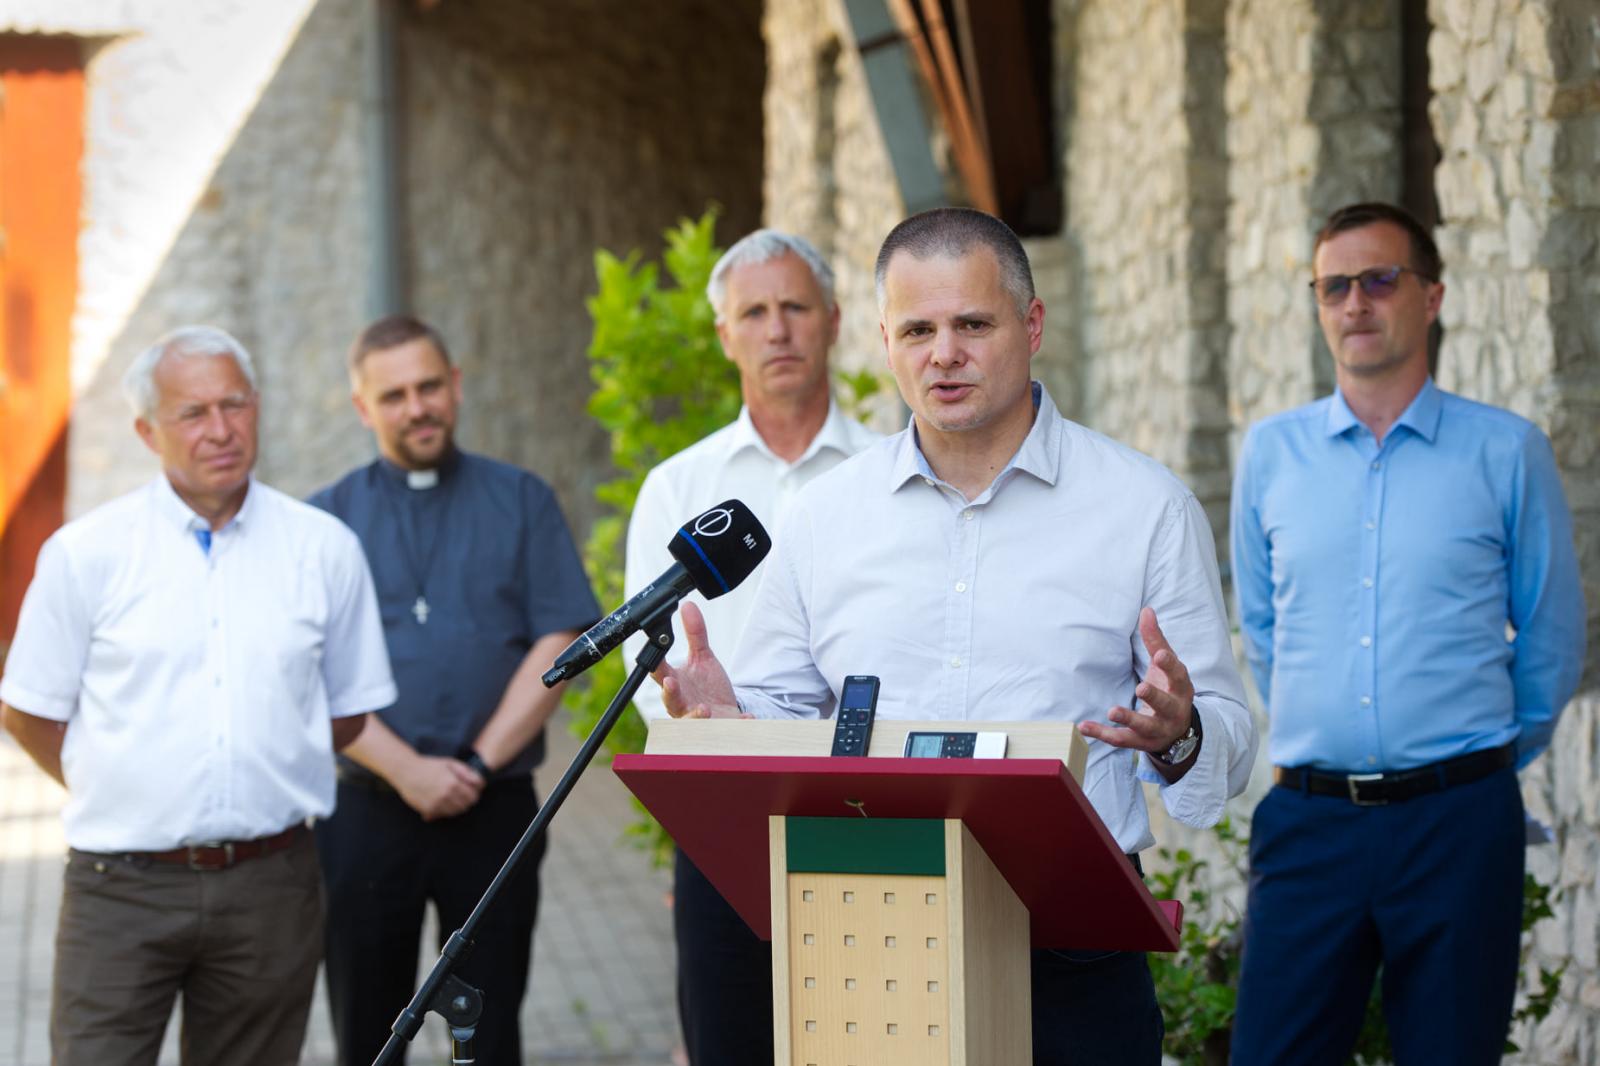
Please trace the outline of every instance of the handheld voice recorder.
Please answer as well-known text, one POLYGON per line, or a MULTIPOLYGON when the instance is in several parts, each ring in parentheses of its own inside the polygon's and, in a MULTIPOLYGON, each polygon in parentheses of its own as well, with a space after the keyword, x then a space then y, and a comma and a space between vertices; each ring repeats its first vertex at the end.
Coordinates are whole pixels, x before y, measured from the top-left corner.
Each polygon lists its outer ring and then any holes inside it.
POLYGON ((831 754, 835 756, 867 756, 868 749, 880 684, 878 677, 869 675, 852 675, 845 678, 838 708, 835 715, 835 729, 831 754))

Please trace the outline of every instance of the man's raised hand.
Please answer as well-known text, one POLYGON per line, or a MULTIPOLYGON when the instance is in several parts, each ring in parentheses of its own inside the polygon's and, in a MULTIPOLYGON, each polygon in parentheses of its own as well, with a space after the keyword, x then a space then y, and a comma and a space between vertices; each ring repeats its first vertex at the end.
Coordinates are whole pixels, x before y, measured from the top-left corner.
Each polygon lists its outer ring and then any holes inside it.
POLYGON ((1140 611, 1138 629, 1151 659, 1149 671, 1136 688, 1135 694, 1145 709, 1137 711, 1123 706, 1112 707, 1107 715, 1112 725, 1090 721, 1080 723, 1079 730, 1086 736, 1116 746, 1158 753, 1167 751, 1189 728, 1193 706, 1194 688, 1188 672, 1162 633, 1153 609, 1146 607, 1140 611))
POLYGON ((670 716, 676 718, 741 717, 731 682, 725 670, 710 649, 703 615, 695 603, 682 602, 680 613, 683 635, 688 654, 682 665, 674 667, 664 661, 653 676, 662 686, 663 703, 670 716))

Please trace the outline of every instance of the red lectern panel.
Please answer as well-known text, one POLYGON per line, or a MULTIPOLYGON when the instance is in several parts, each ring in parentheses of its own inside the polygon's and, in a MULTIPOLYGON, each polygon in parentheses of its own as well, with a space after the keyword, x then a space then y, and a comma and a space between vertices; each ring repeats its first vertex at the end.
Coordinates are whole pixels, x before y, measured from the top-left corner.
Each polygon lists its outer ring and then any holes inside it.
POLYGON ((1156 902, 1132 868, 1077 785, 1057 759, 953 760, 812 757, 617 755, 613 769, 759 936, 771 936, 768 848, 768 815, 961 819, 1030 912, 1033 946, 1070 949, 1176 950, 1181 906, 1156 902))

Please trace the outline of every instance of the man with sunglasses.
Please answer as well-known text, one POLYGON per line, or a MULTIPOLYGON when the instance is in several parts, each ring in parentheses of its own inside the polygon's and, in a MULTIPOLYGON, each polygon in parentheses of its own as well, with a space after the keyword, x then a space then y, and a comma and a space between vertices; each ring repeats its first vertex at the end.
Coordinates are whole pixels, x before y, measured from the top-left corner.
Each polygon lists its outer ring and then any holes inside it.
POLYGON ((1233 566, 1245 648, 1270 715, 1269 749, 1276 783, 1254 814, 1243 964, 1233 1042, 1234 1063, 1344 1063, 1357 1037, 1378 966, 1396 1063, 1498 1063, 1517 982, 1526 831, 1516 772, 1544 750, 1582 669, 1585 616, 1568 510, 1549 440, 1535 425, 1514 414, 1443 392, 1429 379, 1428 335, 1444 296, 1439 254, 1427 230, 1399 207, 1368 202, 1336 210, 1316 237, 1312 288, 1339 386, 1333 395, 1252 426, 1239 456, 1232 506, 1233 566))

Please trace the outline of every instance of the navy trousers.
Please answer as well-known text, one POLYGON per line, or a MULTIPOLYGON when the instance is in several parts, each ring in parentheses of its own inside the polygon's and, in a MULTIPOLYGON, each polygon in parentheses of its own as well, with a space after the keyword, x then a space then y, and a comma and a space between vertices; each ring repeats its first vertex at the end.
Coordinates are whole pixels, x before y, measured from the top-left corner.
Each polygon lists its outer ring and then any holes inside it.
POLYGON ((1344 1066, 1357 1036, 1377 969, 1382 966, 1382 999, 1397 1066, 1494 1064, 1500 1062, 1514 999, 1519 959, 1525 836, 1523 809, 1515 771, 1508 768, 1472 783, 1386 806, 1357 806, 1349 801, 1276 787, 1259 804, 1251 827, 1251 866, 1242 971, 1232 1048, 1234 1066, 1344 1066))
POLYGON ((699 869, 679 850, 675 859, 673 921, 678 954, 678 1005, 690 1066, 772 1066, 774 1040, 772 1009, 771 946, 755 935, 699 869))
MULTIPOLYGON (((438 912, 441 941, 462 925, 538 810, 538 800, 530 778, 493 783, 485 788, 477 804, 460 816, 426 823, 393 791, 340 781, 335 814, 315 828, 327 892, 325 969, 340 1066, 369 1066, 387 1039, 392 1023, 414 994, 424 909, 431 900, 438 912)), ((541 836, 521 872, 506 887, 478 929, 473 949, 456 972, 484 994, 483 1014, 473 1045, 481 1066, 522 1066, 519 1012, 527 983, 539 897, 538 867, 546 845, 541 836)))
POLYGON ((1034 950, 1031 957, 1033 1066, 1158 1066, 1160 1062, 1164 1026, 1146 956, 1144 952, 1064 951, 1034 950))

